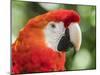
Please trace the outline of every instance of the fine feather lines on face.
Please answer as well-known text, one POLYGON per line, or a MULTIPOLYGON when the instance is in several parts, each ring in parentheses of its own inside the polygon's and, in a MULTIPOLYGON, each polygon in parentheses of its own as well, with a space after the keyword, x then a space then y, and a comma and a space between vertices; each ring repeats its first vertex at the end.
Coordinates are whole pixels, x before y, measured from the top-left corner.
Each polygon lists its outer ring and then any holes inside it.
POLYGON ((57 51, 57 47, 59 42, 61 38, 64 34, 65 30, 64 23, 62 22, 55 22, 51 21, 51 23, 50 21, 45 29, 44 28, 45 38, 47 40, 45 40, 48 47, 52 48, 52 49, 57 51))

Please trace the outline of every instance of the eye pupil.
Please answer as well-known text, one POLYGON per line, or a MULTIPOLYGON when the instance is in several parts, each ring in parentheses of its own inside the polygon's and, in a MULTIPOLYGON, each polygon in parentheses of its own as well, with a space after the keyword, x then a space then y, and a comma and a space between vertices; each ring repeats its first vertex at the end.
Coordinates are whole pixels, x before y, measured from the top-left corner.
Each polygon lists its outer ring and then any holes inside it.
POLYGON ((53 24, 51 25, 52 27, 53 28, 57 27, 53 24))

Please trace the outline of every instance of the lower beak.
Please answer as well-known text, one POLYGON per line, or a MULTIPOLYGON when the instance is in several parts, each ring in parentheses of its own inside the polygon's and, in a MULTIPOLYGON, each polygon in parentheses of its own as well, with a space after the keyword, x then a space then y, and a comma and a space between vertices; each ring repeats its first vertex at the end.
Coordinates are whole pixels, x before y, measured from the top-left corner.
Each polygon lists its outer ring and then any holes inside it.
POLYGON ((64 37, 63 35, 58 44, 57 50, 58 49, 60 51, 62 51, 68 49, 72 47, 74 47, 75 51, 74 52, 75 54, 78 50, 79 51, 81 44, 81 31, 79 26, 78 23, 71 23, 67 29, 65 30, 64 37))

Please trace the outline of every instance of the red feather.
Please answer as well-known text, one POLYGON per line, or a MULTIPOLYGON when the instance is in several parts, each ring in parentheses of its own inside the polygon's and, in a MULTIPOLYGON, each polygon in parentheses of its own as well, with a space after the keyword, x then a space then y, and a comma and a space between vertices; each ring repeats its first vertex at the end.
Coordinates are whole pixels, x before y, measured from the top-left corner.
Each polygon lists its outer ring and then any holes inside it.
POLYGON ((39 72, 43 72, 58 71, 62 71, 64 70, 65 60, 65 52, 58 52, 51 49, 47 47, 46 43, 45 42, 44 34, 43 30, 49 21, 63 21, 66 28, 71 22, 79 22, 80 18, 78 14, 75 11, 71 10, 66 10, 60 9, 62 10, 57 10, 51 11, 47 13, 36 17, 29 20, 29 21, 23 29, 24 30, 21 30, 17 39, 13 45, 12 46, 12 73, 26 73, 39 72))

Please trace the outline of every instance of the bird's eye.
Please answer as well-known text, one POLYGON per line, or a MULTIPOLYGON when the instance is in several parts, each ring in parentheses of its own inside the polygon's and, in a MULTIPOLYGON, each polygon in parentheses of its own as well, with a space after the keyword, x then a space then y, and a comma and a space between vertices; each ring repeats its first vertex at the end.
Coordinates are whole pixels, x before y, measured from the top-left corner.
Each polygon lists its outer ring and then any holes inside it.
POLYGON ((56 28, 55 24, 52 23, 51 26, 52 28, 56 28))

